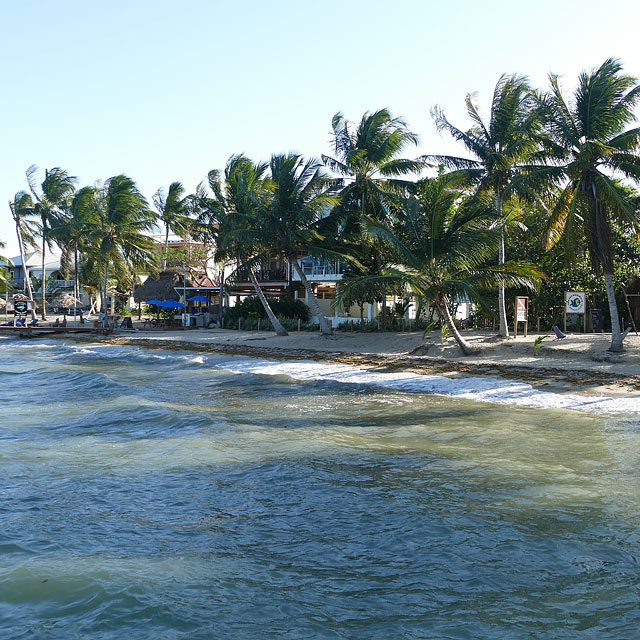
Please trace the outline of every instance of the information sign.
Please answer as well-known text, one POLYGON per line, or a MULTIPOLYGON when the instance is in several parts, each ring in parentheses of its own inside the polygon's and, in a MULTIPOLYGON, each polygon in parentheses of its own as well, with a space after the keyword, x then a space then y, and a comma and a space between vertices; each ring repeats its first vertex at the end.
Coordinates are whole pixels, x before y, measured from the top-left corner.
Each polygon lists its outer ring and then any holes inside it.
POLYGON ((528 298, 520 296, 516 298, 516 322, 527 322, 527 316, 528 298))
POLYGON ((566 292, 565 297, 565 309, 567 314, 584 314, 586 311, 586 294, 583 292, 566 292))
POLYGON ((517 296, 515 299, 515 310, 514 333, 514 337, 517 337, 518 329, 518 322, 524 322, 524 336, 527 337, 528 321, 528 297, 524 296, 517 296))

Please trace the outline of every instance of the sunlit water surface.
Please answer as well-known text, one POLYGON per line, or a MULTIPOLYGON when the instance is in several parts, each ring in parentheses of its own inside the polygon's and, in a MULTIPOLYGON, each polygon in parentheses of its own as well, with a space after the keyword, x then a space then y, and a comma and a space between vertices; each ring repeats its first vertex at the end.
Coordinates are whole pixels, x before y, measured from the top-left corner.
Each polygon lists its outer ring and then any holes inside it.
POLYGON ((231 356, 37 340, 0 340, 0 458, 2 490, 0 506, 0 638, 58 639, 297 638, 640 638, 639 578, 640 526, 639 415, 609 417, 563 410, 517 408, 371 386, 261 374, 259 361, 241 374, 243 359, 231 356))

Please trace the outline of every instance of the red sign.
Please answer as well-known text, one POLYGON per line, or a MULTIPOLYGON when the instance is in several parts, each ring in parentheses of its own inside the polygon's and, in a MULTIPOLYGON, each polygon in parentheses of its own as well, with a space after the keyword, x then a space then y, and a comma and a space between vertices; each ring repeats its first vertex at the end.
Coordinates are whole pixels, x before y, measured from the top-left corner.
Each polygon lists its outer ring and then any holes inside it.
POLYGON ((527 322, 528 301, 528 297, 521 296, 516 298, 516 322, 527 322))

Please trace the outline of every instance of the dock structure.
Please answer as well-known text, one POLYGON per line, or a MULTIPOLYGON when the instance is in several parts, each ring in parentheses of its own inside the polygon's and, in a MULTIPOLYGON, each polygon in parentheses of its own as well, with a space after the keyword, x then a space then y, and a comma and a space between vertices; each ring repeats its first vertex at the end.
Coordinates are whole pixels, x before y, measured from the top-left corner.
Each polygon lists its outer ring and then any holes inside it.
POLYGON ((38 326, 28 327, 0 326, 0 334, 4 334, 17 335, 21 337, 34 337, 43 335, 60 334, 95 333, 97 331, 92 327, 36 327, 38 326))

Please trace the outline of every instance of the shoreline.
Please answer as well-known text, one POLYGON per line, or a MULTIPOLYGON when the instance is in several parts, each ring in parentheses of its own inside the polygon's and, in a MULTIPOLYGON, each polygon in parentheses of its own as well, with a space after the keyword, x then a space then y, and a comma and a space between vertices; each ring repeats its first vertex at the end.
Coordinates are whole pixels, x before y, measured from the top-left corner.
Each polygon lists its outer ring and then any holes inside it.
POLYGON ((464 336, 482 350, 478 355, 464 357, 450 339, 443 344, 433 338, 425 342, 425 347, 412 354, 423 338, 421 333, 337 333, 329 338, 303 332, 280 338, 271 332, 240 332, 233 330, 212 329, 180 332, 136 331, 107 336, 58 335, 55 339, 67 339, 77 342, 130 345, 148 348, 217 353, 286 361, 311 360, 354 366, 371 371, 408 372, 419 375, 466 376, 495 376, 523 381, 540 390, 632 398, 637 397, 640 411, 640 336, 629 336, 625 343, 627 350, 622 354, 611 354, 606 351, 610 337, 605 334, 575 334, 562 341, 552 342, 544 341, 538 356, 533 356, 533 345, 536 335, 504 340, 489 332, 470 332, 464 336))

